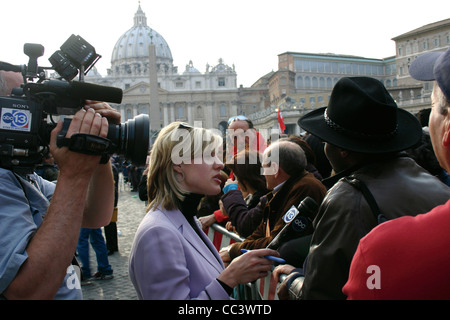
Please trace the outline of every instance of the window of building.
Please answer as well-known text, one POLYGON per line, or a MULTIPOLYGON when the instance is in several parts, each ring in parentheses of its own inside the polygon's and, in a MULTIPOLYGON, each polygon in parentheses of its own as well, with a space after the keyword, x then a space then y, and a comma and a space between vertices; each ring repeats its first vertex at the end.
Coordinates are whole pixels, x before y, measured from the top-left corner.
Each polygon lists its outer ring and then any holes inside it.
POLYGON ((204 117, 203 108, 201 106, 197 106, 197 118, 202 118, 204 117))
POLYGON ((310 77, 306 76, 308 77, 305 77, 304 82, 305 87, 311 87, 311 82, 310 77))
POLYGON ((219 108, 220 116, 221 117, 226 117, 227 115, 227 110, 226 105, 222 104, 221 104, 219 108))
POLYGON ((318 66, 316 61, 310 61, 311 72, 318 72, 318 66))
POLYGON ((200 81, 196 81, 195 83, 195 87, 197 88, 201 88, 202 86, 201 87, 201 82, 200 81))
POLYGON ((331 78, 327 78, 327 88, 332 88, 333 85, 332 82, 331 78))
POLYGON ((184 119, 185 115, 184 117, 184 107, 182 106, 178 106, 177 109, 177 119, 184 119))
POLYGON ((218 86, 220 87, 224 87, 225 85, 225 78, 223 77, 219 77, 218 80, 218 86))
POLYGON ((347 74, 351 74, 352 70, 352 67, 350 63, 346 63, 345 65, 346 71, 347 74))
POLYGON ((440 43, 439 38, 435 38, 434 41, 434 45, 435 47, 439 47, 440 43))
POLYGON ((320 77, 319 82, 319 87, 321 88, 325 88, 325 79, 322 77, 320 77))
POLYGON ((183 88, 184 87, 184 83, 182 82, 176 82, 175 86, 177 87, 175 88, 183 88))
POLYGON ((332 62, 331 67, 332 65, 332 73, 338 73, 338 63, 336 62, 332 62))

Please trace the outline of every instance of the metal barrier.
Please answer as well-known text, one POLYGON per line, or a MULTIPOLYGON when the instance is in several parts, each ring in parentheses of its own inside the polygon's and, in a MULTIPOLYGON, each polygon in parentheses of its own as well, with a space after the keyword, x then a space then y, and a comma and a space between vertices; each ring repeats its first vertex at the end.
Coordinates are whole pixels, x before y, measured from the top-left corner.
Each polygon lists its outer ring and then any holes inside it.
POLYGON ((214 223, 205 231, 217 250, 220 251, 221 248, 226 247, 231 244, 237 242, 241 242, 245 240, 246 239, 239 236, 235 233, 229 231, 225 228, 221 226, 218 224, 214 223))
MULTIPOLYGON (((239 286, 235 289, 235 293, 234 295, 237 300, 278 300, 276 290, 279 283, 272 277, 272 273, 270 271, 269 275, 254 282, 239 286)), ((217 224, 213 224, 205 231, 217 250, 219 251, 223 248, 228 246, 233 243, 245 241, 245 239, 217 224)))

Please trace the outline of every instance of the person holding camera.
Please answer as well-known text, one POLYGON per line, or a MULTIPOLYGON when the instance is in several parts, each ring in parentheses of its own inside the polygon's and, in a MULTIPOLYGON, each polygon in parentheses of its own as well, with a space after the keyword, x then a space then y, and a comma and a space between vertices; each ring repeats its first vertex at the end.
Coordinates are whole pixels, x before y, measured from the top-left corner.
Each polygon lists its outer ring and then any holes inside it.
MULTIPOLYGON (((60 172, 56 185, 43 179, 32 172, 32 168, 26 173, 9 168, 0 168, 0 235, 0 299, 82 299, 80 284, 72 266, 79 233, 81 227, 98 228, 108 224, 111 218, 114 202, 114 182, 110 163, 100 164, 100 156, 88 155, 71 151, 66 147, 58 148, 56 144, 57 135, 62 129, 63 125, 60 120, 51 133, 49 150, 58 164, 60 172)), ((86 105, 74 115, 65 137, 70 138, 73 134, 80 133, 103 137, 107 137, 108 121, 120 124, 120 114, 104 102, 86 101, 86 105)))

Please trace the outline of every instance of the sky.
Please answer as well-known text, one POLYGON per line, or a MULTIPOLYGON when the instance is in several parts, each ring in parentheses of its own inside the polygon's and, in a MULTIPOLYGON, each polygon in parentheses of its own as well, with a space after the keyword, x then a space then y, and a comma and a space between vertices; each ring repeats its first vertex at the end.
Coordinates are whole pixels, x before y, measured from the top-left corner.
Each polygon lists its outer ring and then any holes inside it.
POLYGON ((72 34, 79 35, 91 44, 102 57, 95 65, 102 75, 106 75, 106 69, 110 67, 112 50, 119 37, 133 26, 133 18, 140 4, 147 17, 147 24, 164 38, 170 47, 175 64, 181 74, 190 60, 201 73, 205 72, 206 64, 214 66, 221 57, 226 65, 235 66, 238 85, 249 87, 265 74, 278 69, 278 55, 285 52, 330 53, 351 55, 380 59, 395 55, 395 43, 392 38, 427 24, 449 18, 450 4, 448 0, 407 1, 403 0, 380 0, 374 1, 350 0, 228 0, 224 1, 208 0, 80 0, 73 1, 58 0, 16 0, 1 2, 0 35, 1 43, 0 60, 14 64, 28 64, 28 58, 23 52, 23 43, 41 43, 45 48, 45 53, 38 61, 39 66, 50 66, 48 59, 72 34))

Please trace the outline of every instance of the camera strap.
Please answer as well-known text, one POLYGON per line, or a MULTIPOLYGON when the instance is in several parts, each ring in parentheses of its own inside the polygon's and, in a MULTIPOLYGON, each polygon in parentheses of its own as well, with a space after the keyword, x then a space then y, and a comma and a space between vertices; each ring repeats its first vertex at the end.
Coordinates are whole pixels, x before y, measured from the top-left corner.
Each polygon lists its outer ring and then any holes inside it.
POLYGON ((62 135, 58 135, 57 140, 57 145, 59 148, 64 147, 68 147, 68 149, 72 151, 89 155, 98 155, 102 156, 100 163, 104 164, 108 162, 109 158, 110 140, 102 137, 88 134, 81 133, 77 133, 68 138, 62 135))

